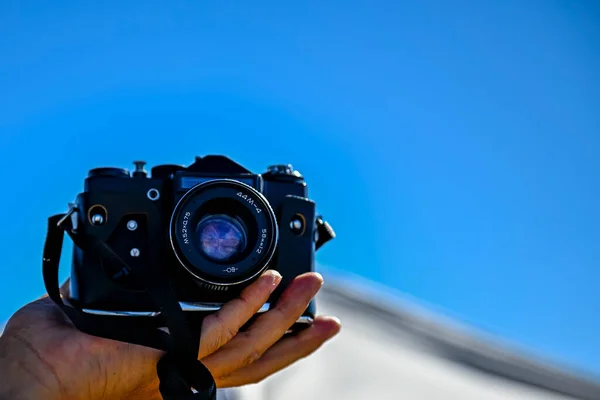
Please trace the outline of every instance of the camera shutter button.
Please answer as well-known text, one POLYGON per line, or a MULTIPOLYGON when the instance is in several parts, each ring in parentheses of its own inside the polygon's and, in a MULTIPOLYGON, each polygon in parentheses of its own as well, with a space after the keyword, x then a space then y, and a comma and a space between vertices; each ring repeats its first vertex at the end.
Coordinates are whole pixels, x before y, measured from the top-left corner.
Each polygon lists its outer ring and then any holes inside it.
POLYGON ((147 176, 147 172, 144 168, 147 162, 143 161, 134 161, 135 169, 132 175, 136 178, 144 178, 147 176))

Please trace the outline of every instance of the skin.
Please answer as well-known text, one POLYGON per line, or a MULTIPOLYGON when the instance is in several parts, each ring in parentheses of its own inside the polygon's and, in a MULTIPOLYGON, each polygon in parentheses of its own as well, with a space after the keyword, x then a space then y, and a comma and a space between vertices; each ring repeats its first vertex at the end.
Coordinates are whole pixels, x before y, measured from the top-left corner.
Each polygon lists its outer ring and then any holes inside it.
MULTIPOLYGON (((88 335, 77 330, 55 304, 46 296, 24 306, 11 317, 0 340, 0 400, 53 399, 74 400, 161 399, 156 372, 156 364, 164 352, 158 350, 88 335)), ((219 388, 233 387, 257 383, 315 351, 340 331, 340 321, 333 317, 319 316, 311 327, 296 335, 280 340, 286 331, 303 312, 310 301, 323 285, 323 278, 318 273, 307 273, 296 278, 286 290, 275 308, 257 318, 245 332, 238 331, 259 309, 279 283, 282 277, 276 271, 267 271, 237 298, 224 305, 220 311, 204 319, 198 357, 211 372, 219 388)))

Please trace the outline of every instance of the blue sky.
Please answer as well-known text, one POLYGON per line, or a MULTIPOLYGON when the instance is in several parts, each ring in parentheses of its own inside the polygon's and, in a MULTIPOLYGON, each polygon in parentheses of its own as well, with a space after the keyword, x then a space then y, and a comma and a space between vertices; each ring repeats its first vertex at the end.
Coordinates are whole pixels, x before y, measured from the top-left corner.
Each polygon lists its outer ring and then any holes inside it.
POLYGON ((319 253, 319 262, 377 281, 446 310, 462 320, 562 363, 600 374, 600 300, 597 287, 600 280, 600 160, 600 7, 594 1, 464 1, 460 2, 326 1, 315 2, 113 2, 100 7, 70 1, 26 6, 4 1, 0 7, 0 173, 4 188, 0 202, 4 230, 0 234, 3 250, 0 319, 5 320, 19 305, 42 294, 41 255, 47 216, 61 211, 81 189, 87 169, 101 165, 129 166, 135 158, 151 163, 190 163, 196 154, 225 154, 259 172, 272 163, 292 163, 307 177, 310 193, 339 236, 319 253))

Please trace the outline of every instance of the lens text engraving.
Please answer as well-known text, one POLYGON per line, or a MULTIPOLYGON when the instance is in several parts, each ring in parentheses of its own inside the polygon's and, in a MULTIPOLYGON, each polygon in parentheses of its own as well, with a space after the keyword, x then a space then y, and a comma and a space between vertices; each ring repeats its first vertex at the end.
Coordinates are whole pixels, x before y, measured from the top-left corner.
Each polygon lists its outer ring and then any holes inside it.
POLYGON ((267 237, 267 229, 262 229, 261 235, 260 238, 260 242, 259 246, 256 251, 257 254, 261 254, 264 248, 264 244, 267 237))
POLYGON ((255 203, 254 199, 253 199, 249 196, 248 195, 238 191, 237 196, 243 199, 251 205, 254 206, 255 209, 257 213, 261 213, 262 211, 255 203))
POLYGON ((182 237, 184 241, 185 244, 189 244, 188 226, 190 217, 191 217, 191 213, 190 212, 186 212, 183 219, 182 224, 182 237))

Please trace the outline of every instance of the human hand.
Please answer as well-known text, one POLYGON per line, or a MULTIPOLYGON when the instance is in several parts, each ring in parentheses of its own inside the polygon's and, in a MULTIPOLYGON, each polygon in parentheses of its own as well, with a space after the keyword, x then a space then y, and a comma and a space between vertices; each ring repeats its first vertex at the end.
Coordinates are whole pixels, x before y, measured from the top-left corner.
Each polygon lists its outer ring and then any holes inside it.
MULTIPOLYGON (((44 297, 23 307, 10 318, 0 339, 0 375, 5 383, 0 389, 0 400, 53 399, 73 400, 160 399, 155 365, 164 353, 159 350, 88 335, 78 330, 49 298, 44 297)), ((323 284, 322 276, 315 273, 307 273, 296 278, 285 290, 275 308, 261 315, 244 332, 238 332, 267 300, 282 278, 276 271, 268 271, 241 293, 240 297, 225 304, 220 311, 204 318, 198 357, 214 377, 218 388, 235 387, 258 382, 317 350, 323 343, 337 334, 341 326, 338 320, 332 317, 318 316, 312 326, 296 335, 281 339, 290 326, 299 318, 323 284)))

